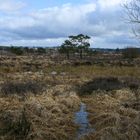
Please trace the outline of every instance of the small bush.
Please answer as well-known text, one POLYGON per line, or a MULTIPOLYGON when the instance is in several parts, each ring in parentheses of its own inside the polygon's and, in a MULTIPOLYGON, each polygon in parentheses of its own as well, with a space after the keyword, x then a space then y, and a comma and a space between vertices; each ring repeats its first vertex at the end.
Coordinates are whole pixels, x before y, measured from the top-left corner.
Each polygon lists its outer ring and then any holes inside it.
POLYGON ((108 78, 104 77, 106 78, 97 78, 82 85, 79 89, 79 94, 82 95, 86 94, 90 94, 95 90, 105 90, 107 91, 120 89, 126 86, 124 85, 126 84, 122 83, 119 79, 118 81, 118 78, 112 77, 106 77, 108 78))
POLYGON ((23 53, 23 49, 20 47, 11 47, 10 49, 12 53, 16 54, 17 55, 22 55, 23 53))
POLYGON ((74 61, 73 66, 91 66, 92 64, 92 62, 90 61, 87 61, 83 62, 75 62, 74 61))
POLYGON ((128 48, 124 49, 122 53, 124 58, 126 58, 131 59, 136 58, 140 56, 140 49, 136 48, 128 48))
POLYGON ((1 89, 1 93, 5 95, 9 95, 14 94, 22 95, 26 94, 30 92, 34 94, 37 94, 43 91, 44 87, 44 84, 37 82, 27 81, 29 82, 23 83, 15 83, 9 82, 2 84, 1 89))

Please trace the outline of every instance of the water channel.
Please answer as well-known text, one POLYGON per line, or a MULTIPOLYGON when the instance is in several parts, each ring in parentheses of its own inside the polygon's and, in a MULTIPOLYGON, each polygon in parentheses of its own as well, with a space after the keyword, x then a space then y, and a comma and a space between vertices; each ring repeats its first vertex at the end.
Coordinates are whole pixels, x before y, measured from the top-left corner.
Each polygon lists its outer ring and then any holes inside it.
POLYGON ((81 103, 80 110, 79 111, 75 113, 75 123, 79 125, 79 130, 78 128, 77 136, 76 140, 78 140, 83 136, 90 133, 90 132, 94 132, 96 130, 92 128, 91 128, 89 123, 88 116, 88 112, 86 110, 86 105, 83 103, 81 103))

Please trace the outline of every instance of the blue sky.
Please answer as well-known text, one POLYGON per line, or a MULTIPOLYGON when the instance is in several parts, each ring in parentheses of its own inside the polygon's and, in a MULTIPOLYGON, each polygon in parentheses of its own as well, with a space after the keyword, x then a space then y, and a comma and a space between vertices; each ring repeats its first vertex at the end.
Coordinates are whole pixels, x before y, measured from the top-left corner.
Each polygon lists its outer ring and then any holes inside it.
POLYGON ((135 39, 131 30, 131 26, 125 20, 125 14, 124 10, 122 6, 124 1, 131 1, 129 0, 112 0, 0 0, 0 45, 11 45, 34 46, 54 46, 59 45, 70 35, 74 35, 82 33, 91 36, 90 42, 92 47, 107 48, 120 48, 128 46, 138 46, 139 44, 138 40, 135 39))

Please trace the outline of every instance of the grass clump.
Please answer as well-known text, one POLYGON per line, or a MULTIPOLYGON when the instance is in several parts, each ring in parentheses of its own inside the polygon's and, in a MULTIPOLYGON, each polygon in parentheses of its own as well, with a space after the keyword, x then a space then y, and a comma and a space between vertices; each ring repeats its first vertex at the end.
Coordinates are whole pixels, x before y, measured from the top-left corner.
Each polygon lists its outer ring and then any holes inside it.
MULTIPOLYGON (((75 137, 77 128, 73 121, 73 117, 74 112, 78 109, 80 105, 80 101, 78 96, 74 93, 66 93, 66 91, 65 87, 59 89, 61 93, 60 95, 56 95, 54 96, 55 89, 52 87, 53 88, 49 89, 41 94, 35 96, 32 94, 25 99, 27 100, 22 101, 16 96, 0 96, 0 140, 54 140, 65 140, 72 139, 75 137)), ((58 86, 57 89, 58 91, 58 86)))
POLYGON ((8 111, 1 113, 0 116, 1 123, 0 123, 2 127, 0 129, 0 137, 2 134, 4 138, 5 137, 6 140, 12 140, 13 137, 16 140, 22 140, 26 138, 27 138, 28 135, 30 131, 30 125, 31 125, 29 121, 27 119, 27 115, 26 117, 25 111, 19 112, 15 112, 8 111), (15 114, 16 113, 18 114, 15 114))
POLYGON ((139 84, 135 83, 131 83, 129 86, 129 87, 134 94, 137 101, 139 101, 139 95, 140 97, 139 88, 139 84))

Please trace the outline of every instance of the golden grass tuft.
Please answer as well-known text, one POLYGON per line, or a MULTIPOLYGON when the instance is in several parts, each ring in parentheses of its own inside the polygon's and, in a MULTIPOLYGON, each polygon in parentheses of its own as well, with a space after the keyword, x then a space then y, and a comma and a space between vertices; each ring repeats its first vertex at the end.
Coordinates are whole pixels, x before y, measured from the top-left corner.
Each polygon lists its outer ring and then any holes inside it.
POLYGON ((74 124, 73 120, 73 116, 74 112, 78 109, 80 104, 80 100, 79 99, 75 93, 70 93, 66 95, 62 94, 60 95, 62 96, 55 96, 52 94, 42 93, 44 94, 36 95, 36 96, 29 94, 29 95, 25 101, 21 101, 18 97, 16 98, 12 96, 4 97, 0 97, 0 139, 7 140, 24 140, 22 139, 31 140, 44 140, 48 139, 60 140, 64 139, 65 140, 72 138, 70 137, 75 137, 76 133, 77 126, 74 124))
POLYGON ((121 89, 123 90, 119 90, 115 91, 104 94, 93 95, 89 97, 88 96, 81 99, 87 103, 88 111, 90 112, 89 116, 91 127, 95 128, 95 132, 93 132, 88 135, 83 137, 82 140, 139 140, 140 136, 140 112, 139 110, 134 108, 134 104, 136 106, 140 104, 135 100, 134 94, 129 90, 127 89, 121 89))

